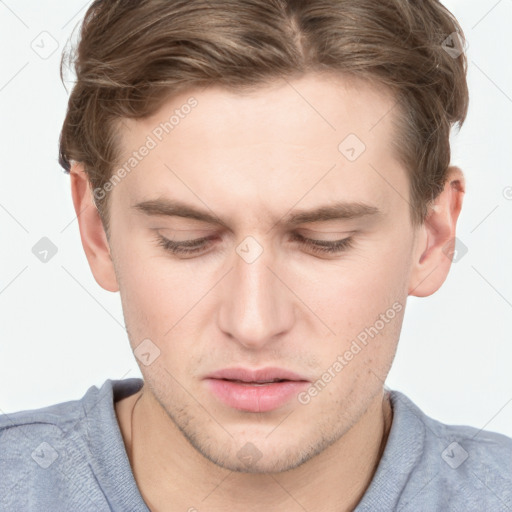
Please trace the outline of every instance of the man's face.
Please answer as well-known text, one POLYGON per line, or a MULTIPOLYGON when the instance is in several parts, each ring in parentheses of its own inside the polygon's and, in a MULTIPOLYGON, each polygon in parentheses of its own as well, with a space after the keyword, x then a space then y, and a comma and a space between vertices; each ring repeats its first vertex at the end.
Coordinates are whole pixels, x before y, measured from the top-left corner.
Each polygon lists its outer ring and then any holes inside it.
POLYGON ((392 151, 392 97, 361 83, 312 75, 246 95, 236 95, 220 88, 198 89, 174 98, 149 119, 125 122, 122 134, 126 160, 145 143, 151 150, 111 192, 111 249, 132 349, 144 342, 146 363, 139 363, 144 378, 157 402, 196 449, 212 461, 230 470, 264 472, 295 468, 336 441, 352 427, 380 395, 397 346, 407 296, 416 232, 410 224, 408 178, 392 151), (279 368, 296 373, 305 383, 254 385, 207 379, 213 372, 240 367, 246 369, 279 368), (341 203, 367 205, 374 213, 291 224, 291 215, 341 203), (178 202, 220 219, 216 222, 164 215, 134 205, 157 201, 178 202), (192 254, 174 254, 159 243, 159 236, 176 243, 208 238, 196 244, 192 254), (167 134, 157 129, 192 97, 197 101, 167 134), (301 242, 301 237, 322 243, 350 239, 350 245, 330 253, 301 242), (253 456, 250 468, 244 455, 253 456))

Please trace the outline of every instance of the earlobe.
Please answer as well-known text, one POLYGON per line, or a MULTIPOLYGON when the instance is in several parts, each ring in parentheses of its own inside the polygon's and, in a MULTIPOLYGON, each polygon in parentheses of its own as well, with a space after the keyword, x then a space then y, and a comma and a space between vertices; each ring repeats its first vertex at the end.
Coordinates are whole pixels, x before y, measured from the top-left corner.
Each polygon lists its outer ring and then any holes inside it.
POLYGON ((100 216, 93 199, 90 183, 81 163, 73 163, 70 174, 72 199, 78 222, 82 244, 90 267, 96 281, 104 290, 115 292, 119 290, 114 267, 110 252, 110 248, 100 216))
POLYGON ((438 290, 445 280, 451 267, 453 247, 455 241, 456 225, 462 206, 463 198, 465 191, 465 182, 463 172, 457 167, 449 167, 447 179, 443 190, 434 203, 424 224, 419 231, 415 245, 413 265, 409 283, 409 295, 421 297, 428 296, 438 290))

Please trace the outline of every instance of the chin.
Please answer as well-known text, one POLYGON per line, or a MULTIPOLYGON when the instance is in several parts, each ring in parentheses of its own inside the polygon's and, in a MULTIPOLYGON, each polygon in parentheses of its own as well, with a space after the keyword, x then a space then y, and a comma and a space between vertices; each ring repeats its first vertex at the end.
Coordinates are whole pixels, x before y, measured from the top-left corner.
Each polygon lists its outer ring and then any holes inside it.
POLYGON ((304 454, 297 451, 290 453, 283 454, 278 448, 272 456, 266 456, 251 443, 246 443, 241 449, 227 456, 225 453, 213 453, 205 451, 199 447, 195 447, 203 456, 216 465, 227 470, 239 473, 262 474, 279 473, 291 470, 300 466, 309 460, 313 455, 304 454), (250 450, 246 449, 248 446, 255 447, 250 450), (249 450, 253 452, 252 456, 248 454, 249 450))
POLYGON ((230 471, 241 473, 261 474, 278 473, 289 471, 299 467, 307 462, 323 451, 336 441, 338 435, 334 435, 329 439, 322 437, 309 440, 299 439, 291 440, 289 435, 283 437, 277 436, 273 439, 268 439, 269 433, 260 433, 260 436, 234 436, 227 441, 221 442, 217 439, 207 439, 201 436, 189 436, 187 431, 182 431, 189 442, 198 453, 217 466, 230 471))

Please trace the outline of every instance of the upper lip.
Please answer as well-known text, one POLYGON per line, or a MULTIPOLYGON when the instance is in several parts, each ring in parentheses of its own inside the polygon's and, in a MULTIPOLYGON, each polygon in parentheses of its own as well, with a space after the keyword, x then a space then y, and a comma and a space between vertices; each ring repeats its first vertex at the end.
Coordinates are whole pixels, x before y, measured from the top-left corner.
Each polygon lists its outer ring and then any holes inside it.
POLYGON ((259 369, 248 369, 239 367, 237 368, 228 368, 213 372, 206 376, 206 378, 215 379, 236 380, 244 382, 267 382, 275 380, 308 381, 306 378, 294 372, 284 369, 276 367, 270 367, 259 369))

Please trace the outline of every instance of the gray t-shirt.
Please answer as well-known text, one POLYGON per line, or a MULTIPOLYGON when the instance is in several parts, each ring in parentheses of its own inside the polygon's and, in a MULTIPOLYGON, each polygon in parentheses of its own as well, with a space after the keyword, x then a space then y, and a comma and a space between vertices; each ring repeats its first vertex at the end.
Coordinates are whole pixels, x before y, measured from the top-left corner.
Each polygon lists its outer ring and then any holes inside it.
MULTIPOLYGON (((139 491, 131 469, 114 409, 114 402, 139 391, 143 383, 141 379, 132 378, 121 380, 106 380, 99 390, 96 386, 90 387, 82 399, 0 416, 0 511, 20 511, 149 511, 139 491)), ((448 511, 479 512, 512 512, 512 439, 500 434, 465 426, 446 425, 427 416, 404 394, 395 390, 389 390, 394 416, 386 447, 371 484, 357 507, 355 512, 444 512, 448 511)), ((208 509, 198 495, 197 502, 190 505, 200 511, 208 509)))

